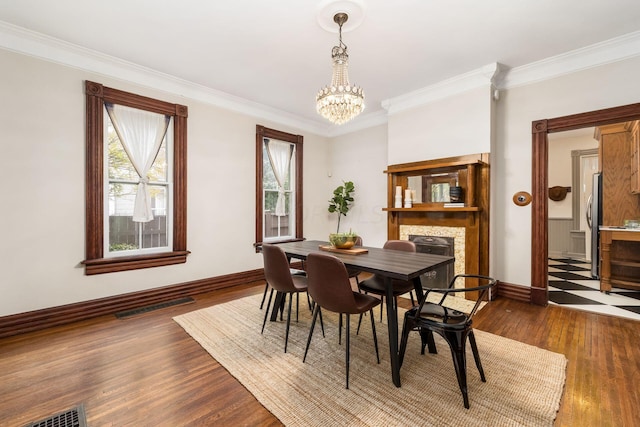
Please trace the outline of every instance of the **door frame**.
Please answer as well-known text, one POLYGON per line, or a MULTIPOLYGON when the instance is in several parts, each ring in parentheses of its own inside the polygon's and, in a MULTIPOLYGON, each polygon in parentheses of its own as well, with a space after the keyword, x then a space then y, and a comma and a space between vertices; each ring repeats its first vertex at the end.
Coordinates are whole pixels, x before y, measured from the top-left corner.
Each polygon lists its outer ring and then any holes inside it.
POLYGON ((548 302, 548 153, 548 134, 558 132, 635 120, 640 119, 640 103, 548 119, 537 120, 532 122, 532 214, 531 251, 531 289, 530 300, 533 304, 546 306, 548 302))

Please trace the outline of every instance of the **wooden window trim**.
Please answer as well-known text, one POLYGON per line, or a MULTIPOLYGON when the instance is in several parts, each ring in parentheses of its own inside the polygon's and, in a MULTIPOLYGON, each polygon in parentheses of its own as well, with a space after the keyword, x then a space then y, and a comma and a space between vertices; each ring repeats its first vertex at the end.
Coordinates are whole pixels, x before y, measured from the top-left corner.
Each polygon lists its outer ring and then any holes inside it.
POLYGON ((85 81, 86 111, 86 225, 85 234, 86 238, 84 267, 86 275, 90 275, 184 263, 189 253, 186 248, 187 164, 187 125, 188 109, 185 105, 174 104, 106 87, 99 83, 85 81), (171 116, 174 120, 173 217, 173 247, 171 252, 110 258, 104 258, 104 234, 103 223, 104 217, 103 134, 104 102, 123 105, 171 116))
POLYGON ((296 135, 268 128, 261 125, 256 125, 256 203, 255 207, 256 213, 255 243, 254 245, 257 252, 262 244, 263 218, 263 184, 262 180, 263 172, 263 159, 262 150, 263 138, 270 138, 282 141, 296 144, 296 202, 295 206, 296 212, 295 224, 296 230, 296 235, 294 239, 284 239, 280 242, 299 240, 303 240, 303 223, 302 219, 303 199, 303 135, 296 135))

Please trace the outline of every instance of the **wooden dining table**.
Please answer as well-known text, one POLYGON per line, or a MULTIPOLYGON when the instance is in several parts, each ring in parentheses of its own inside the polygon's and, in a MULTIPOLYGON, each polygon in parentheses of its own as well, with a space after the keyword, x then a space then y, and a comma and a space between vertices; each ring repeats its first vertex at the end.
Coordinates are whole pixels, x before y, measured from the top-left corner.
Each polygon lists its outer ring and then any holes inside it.
MULTIPOLYGON (((364 246, 359 248, 367 249, 366 253, 355 254, 348 251, 334 252, 325 252, 337 257, 348 267, 375 274, 384 277, 386 292, 386 301, 394 301, 392 280, 395 279, 413 282, 418 301, 422 299, 424 295, 420 279, 421 275, 437 268, 454 262, 454 257, 422 253, 408 252, 364 246)), ((397 311, 394 304, 386 304, 392 381, 397 387, 401 387, 398 347, 398 326, 397 311)), ((329 246, 328 242, 313 240, 306 240, 276 244, 291 258, 306 260, 309 253, 321 251, 320 246, 329 246)))

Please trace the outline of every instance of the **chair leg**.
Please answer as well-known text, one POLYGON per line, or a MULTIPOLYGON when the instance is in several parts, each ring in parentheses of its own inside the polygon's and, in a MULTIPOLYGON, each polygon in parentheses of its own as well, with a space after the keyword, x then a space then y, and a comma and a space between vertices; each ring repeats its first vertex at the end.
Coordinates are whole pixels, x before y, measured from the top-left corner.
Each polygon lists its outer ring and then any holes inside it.
POLYGON ((469 403, 467 386, 466 367, 466 357, 465 353, 466 335, 466 331, 459 331, 457 332, 449 331, 444 333, 444 336, 450 347, 459 386, 463 397, 464 407, 469 410, 469 403))
MULTIPOLYGON (((349 376, 350 354, 350 314, 346 312, 346 333, 345 331, 346 339, 346 389, 349 389, 349 376)), ((339 315, 342 317, 342 314, 339 315)))
POLYGON ((421 344, 421 354, 424 354, 425 349, 428 345, 429 353, 432 354, 437 354, 437 350, 433 336, 433 332, 426 328, 420 328, 421 344))
POLYGON ((261 334, 263 333, 265 327, 267 316, 268 318, 269 308, 270 308, 273 294, 273 289, 271 289, 271 291, 269 295, 269 298, 264 318, 262 327, 261 334))
POLYGON ((318 304, 317 303, 314 307, 314 308, 311 326, 310 325, 310 330, 303 358, 303 363, 305 362, 307 354, 309 348, 313 333, 317 317, 318 317, 318 313, 320 312, 320 308, 318 304))
POLYGON ((362 318, 364 314, 365 313, 360 313, 358 323, 356 335, 357 334, 358 336, 359 332, 361 326, 362 318))
POLYGON ((339 345, 341 345, 342 329, 343 320, 342 313, 340 313, 339 316, 339 345))
POLYGON ((263 291, 263 296, 261 301, 260 308, 261 310, 263 307, 263 305, 265 301, 267 293, 269 286, 267 282, 265 285, 264 293, 263 291))
POLYGON ((296 322, 299 322, 299 293, 296 293, 296 322))
MULTIPOLYGON (((286 327, 285 345, 284 350, 285 354, 287 352, 287 348, 289 332, 290 328, 291 314, 293 295, 294 294, 289 294, 289 300, 286 327)), ((285 297, 286 299, 286 295, 285 293, 285 297)))
POLYGON ((413 306, 417 305, 415 304, 413 291, 410 292, 410 297, 412 305, 413 306))
POLYGON ((375 326, 375 322, 373 318, 373 313, 371 308, 370 311, 370 317, 374 342, 375 349, 376 353, 377 362, 379 365, 380 361, 378 347, 377 336, 375 326))
POLYGON ((472 330, 471 329, 468 336, 471 346, 475 362, 481 377, 482 382, 486 382, 485 374, 484 373, 481 362, 474 335, 472 330))
POLYGON ((322 312, 319 306, 318 304, 318 306, 319 315, 321 326, 321 327, 323 338, 325 337, 325 331, 324 327, 323 322, 322 312))

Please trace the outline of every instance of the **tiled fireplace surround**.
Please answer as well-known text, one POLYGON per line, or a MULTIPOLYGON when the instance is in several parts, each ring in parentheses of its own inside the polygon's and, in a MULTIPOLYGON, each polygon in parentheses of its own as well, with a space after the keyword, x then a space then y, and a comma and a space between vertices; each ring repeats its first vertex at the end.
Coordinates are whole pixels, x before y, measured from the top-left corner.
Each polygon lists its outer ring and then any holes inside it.
MULTIPOLYGON (((400 225, 399 230, 401 240, 409 240, 409 235, 419 235, 443 237, 454 237, 454 249, 455 253, 454 274, 464 274, 465 270, 465 227, 459 227, 435 226, 419 225, 400 225)), ((459 297, 463 295, 455 295, 459 297)))

